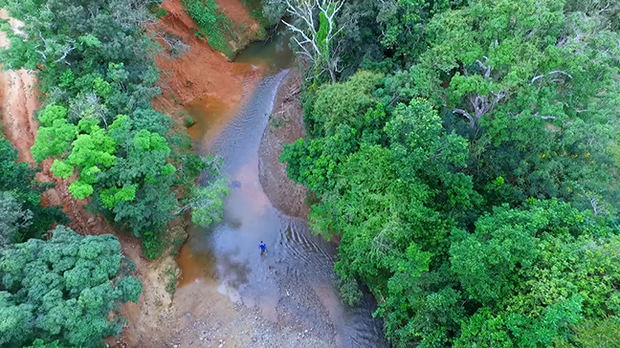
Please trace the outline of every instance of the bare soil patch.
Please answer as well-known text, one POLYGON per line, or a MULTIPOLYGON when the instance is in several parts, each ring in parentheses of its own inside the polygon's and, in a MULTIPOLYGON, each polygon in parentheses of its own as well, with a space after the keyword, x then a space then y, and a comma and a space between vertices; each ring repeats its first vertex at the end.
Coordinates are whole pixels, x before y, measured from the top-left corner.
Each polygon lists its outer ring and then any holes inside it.
POLYGON ((286 176, 286 165, 279 160, 283 150, 283 145, 292 143, 305 135, 303 119, 303 110, 300 102, 301 82, 301 77, 297 69, 292 69, 280 86, 268 124, 264 131, 259 149, 259 179, 264 190, 274 206, 288 215, 299 217, 307 217, 309 210, 308 204, 305 203, 308 190, 303 185, 295 183, 286 176))

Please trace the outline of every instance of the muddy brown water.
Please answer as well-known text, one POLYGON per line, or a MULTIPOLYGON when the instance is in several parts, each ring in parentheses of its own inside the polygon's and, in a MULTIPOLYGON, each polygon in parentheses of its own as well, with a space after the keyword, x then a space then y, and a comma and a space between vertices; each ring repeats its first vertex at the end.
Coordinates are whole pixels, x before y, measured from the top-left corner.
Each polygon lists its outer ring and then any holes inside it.
POLYGON ((239 55, 238 60, 250 63, 266 71, 265 76, 255 89, 246 91, 242 104, 233 107, 219 103, 212 98, 199 98, 188 106, 187 111, 198 121, 192 132, 198 152, 220 155, 223 160, 222 168, 230 183, 230 194, 225 200, 225 210, 223 222, 217 226, 207 229, 195 227, 179 255, 178 261, 183 273, 179 287, 197 282, 204 286, 215 287, 232 302, 246 306, 259 308, 263 317, 276 323, 285 323, 327 338, 337 347, 386 347, 381 320, 371 318, 376 306, 371 296, 367 295, 358 307, 345 306, 338 296, 333 265, 337 252, 333 245, 312 234, 305 220, 288 216, 274 208, 264 192, 258 177, 258 150, 262 134, 267 125, 278 87, 293 61, 293 53, 289 50, 286 37, 278 36, 271 41, 254 43, 239 55), (259 247, 261 239, 267 245, 267 253, 261 257, 259 247))

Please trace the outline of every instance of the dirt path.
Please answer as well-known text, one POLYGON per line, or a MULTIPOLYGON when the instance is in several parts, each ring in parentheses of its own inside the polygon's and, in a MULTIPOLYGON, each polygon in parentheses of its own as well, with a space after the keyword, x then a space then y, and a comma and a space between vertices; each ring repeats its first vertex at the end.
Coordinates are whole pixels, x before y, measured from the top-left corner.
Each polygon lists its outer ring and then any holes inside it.
MULTIPOLYGON (((302 347, 327 347, 331 344, 309 330, 301 330, 289 323, 283 325, 264 318, 258 308, 249 308, 231 301, 228 297, 213 289, 217 288, 201 282, 196 282, 177 289, 172 304, 161 303, 160 310, 149 310, 147 321, 131 321, 123 336, 124 342, 131 347, 302 347)), ((137 305, 131 304, 137 311, 144 310, 137 305)))
POLYGON ((30 150, 34 140, 37 126, 31 116, 38 107, 35 88, 36 78, 31 72, 22 69, 17 71, 11 70, 0 72, 0 100, 2 100, 0 107, 0 112, 6 137, 11 141, 18 150, 19 160, 32 163, 33 159, 30 150))

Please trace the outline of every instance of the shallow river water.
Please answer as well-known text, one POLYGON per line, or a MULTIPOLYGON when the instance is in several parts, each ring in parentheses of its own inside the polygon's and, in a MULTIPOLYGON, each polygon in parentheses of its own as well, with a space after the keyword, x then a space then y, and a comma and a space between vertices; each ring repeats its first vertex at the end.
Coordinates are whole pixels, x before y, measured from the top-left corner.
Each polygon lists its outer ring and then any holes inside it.
POLYGON ((199 128, 203 134, 194 138, 199 152, 220 155, 223 160, 222 168, 230 183, 230 194, 225 200, 224 222, 211 229, 195 228, 181 251, 178 261, 183 272, 180 287, 200 280, 206 286, 214 286, 231 301, 245 306, 259 308, 263 317, 274 322, 285 321, 328 337, 335 347, 387 347, 383 336, 381 320, 371 318, 376 305, 368 295, 357 308, 343 305, 338 296, 333 265, 336 255, 336 247, 312 234, 304 219, 287 216, 273 207, 263 190, 258 178, 258 150, 262 134, 268 122, 278 87, 292 63, 292 53, 288 49, 285 38, 277 38, 268 43, 255 43, 241 54, 238 60, 265 67, 267 72, 261 82, 246 95, 243 102, 234 110, 201 106, 206 102, 217 105, 217 101, 199 100, 186 108, 196 118, 205 122, 199 128), (209 131, 209 119, 224 125, 218 128, 216 135, 209 131), (267 245, 267 253, 261 257, 259 247, 261 239, 267 245), (232 112, 232 117, 222 116, 232 112))

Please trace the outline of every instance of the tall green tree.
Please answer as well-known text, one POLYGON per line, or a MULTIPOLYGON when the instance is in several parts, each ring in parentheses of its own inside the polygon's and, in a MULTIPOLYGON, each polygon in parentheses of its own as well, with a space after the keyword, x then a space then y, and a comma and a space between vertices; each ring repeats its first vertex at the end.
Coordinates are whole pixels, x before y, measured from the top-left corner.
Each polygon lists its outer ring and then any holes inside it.
POLYGON ((21 235, 20 231, 31 226, 33 215, 31 211, 23 208, 19 201, 10 192, 0 191, 0 248, 4 248, 8 244, 13 243, 20 240, 21 235))
POLYGON ((46 186, 35 181, 35 171, 29 167, 27 163, 18 161, 17 151, 8 140, 0 136, 0 248, 12 243, 22 242, 29 238, 40 238, 55 222, 64 223, 68 220, 58 207, 42 207, 40 203, 42 193, 46 186))
POLYGON ((611 334, 618 321, 618 236, 617 215, 619 151, 616 144, 618 123, 618 35, 613 4, 602 1, 578 2, 557 0, 505 1, 347 1, 340 19, 352 20, 342 36, 345 61, 351 65, 348 80, 307 89, 304 99, 304 117, 309 135, 286 147, 282 156, 290 178, 307 186, 317 196, 309 218, 314 232, 340 241, 336 266, 343 298, 352 303, 360 296, 359 284, 368 287, 377 300, 389 340, 395 347, 434 347, 585 346, 611 334), (372 71, 354 72, 360 65, 372 71))
POLYGON ((288 163, 287 170, 290 177, 305 184, 320 198, 320 202, 312 206, 309 218, 313 231, 329 238, 336 236, 340 237, 339 259, 334 266, 340 277, 343 297, 349 302, 355 302, 360 295, 359 282, 367 286, 379 301, 378 313, 384 317, 388 334, 394 344, 405 346, 411 342, 424 339, 431 344, 444 344, 459 328, 459 290, 451 288, 455 281, 443 263, 447 260, 448 236, 458 222, 474 215, 481 198, 474 192, 471 178, 459 172, 467 162, 467 140, 457 135, 445 132, 438 114, 427 101, 420 99, 386 108, 370 93, 381 81, 381 76, 363 72, 355 75, 348 81, 323 87, 317 92, 312 106, 306 112, 316 138, 302 139, 286 147, 281 159, 288 163), (420 305, 432 303, 436 306, 419 312, 420 305), (438 288, 446 287, 440 294, 433 293, 438 288))
POLYGON ((63 226, 58 226, 52 233, 52 238, 47 241, 32 239, 22 244, 14 244, 0 252, 0 345, 5 346, 41 345, 41 341, 50 343, 56 341, 62 346, 98 347, 104 337, 118 334, 122 327, 123 321, 119 317, 109 321, 111 311, 115 310, 120 302, 137 301, 142 288, 140 281, 136 278, 120 273, 123 258, 118 240, 113 235, 89 236, 82 236, 63 226))

